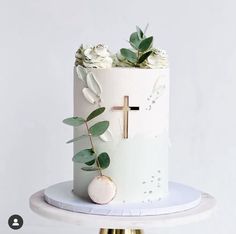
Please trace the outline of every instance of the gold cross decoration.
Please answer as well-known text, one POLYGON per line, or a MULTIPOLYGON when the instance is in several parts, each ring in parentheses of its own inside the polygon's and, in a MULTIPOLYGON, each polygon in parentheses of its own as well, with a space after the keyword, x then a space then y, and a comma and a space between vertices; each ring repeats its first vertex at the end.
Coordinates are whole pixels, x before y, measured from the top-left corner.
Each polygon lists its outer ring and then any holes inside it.
POLYGON ((128 137, 128 122, 129 118, 128 117, 129 111, 138 111, 139 109, 139 107, 137 106, 129 106, 129 96, 124 96, 124 105, 122 106, 115 106, 111 109, 114 110, 123 110, 124 115, 123 130, 123 136, 126 140, 128 137))

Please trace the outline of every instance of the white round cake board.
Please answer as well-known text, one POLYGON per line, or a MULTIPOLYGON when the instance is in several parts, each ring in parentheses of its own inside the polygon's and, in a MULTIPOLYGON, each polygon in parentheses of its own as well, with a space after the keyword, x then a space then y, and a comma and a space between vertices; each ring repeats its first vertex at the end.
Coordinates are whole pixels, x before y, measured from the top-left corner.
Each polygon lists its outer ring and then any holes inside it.
POLYGON ((70 211, 81 213, 92 214, 96 215, 117 216, 143 216, 156 215, 167 214, 187 210, 197 206, 201 201, 201 192, 190 187, 179 183, 169 182, 169 195, 166 197, 158 201, 154 201, 147 203, 112 203, 105 205, 101 205, 95 204, 89 200, 87 200, 77 197, 72 191, 73 185, 72 181, 67 181, 51 186, 44 191, 44 197, 46 202, 58 208, 70 211))

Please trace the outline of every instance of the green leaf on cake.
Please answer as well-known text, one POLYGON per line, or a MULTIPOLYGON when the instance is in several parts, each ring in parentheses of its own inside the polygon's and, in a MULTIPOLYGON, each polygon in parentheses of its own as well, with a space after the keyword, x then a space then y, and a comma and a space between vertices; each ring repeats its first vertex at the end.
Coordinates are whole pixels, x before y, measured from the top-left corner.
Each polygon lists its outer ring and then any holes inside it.
POLYGON ((91 113, 89 115, 87 118, 87 121, 89 121, 103 113, 105 111, 105 107, 101 107, 95 110, 91 113))
POLYGON ((95 158, 94 151, 91 149, 85 149, 81 151, 74 155, 73 160, 74 162, 83 163, 87 163, 93 161, 91 160, 95 160, 95 158))
POLYGON ((144 34, 142 30, 137 26, 136 25, 137 34, 140 40, 142 40, 144 36, 144 34))
POLYGON ((101 135, 108 129, 109 125, 109 121, 103 121, 99 122, 95 124, 91 127, 89 129, 89 133, 93 136, 99 136, 101 135))
POLYGON ((144 63, 146 60, 152 53, 151 51, 153 47, 153 36, 146 36, 146 32, 149 25, 147 24, 144 30, 143 30, 138 26, 136 26, 136 31, 130 34, 129 41, 128 41, 132 48, 124 48, 120 49, 120 53, 116 55, 118 60, 115 64, 117 66, 138 67, 145 68, 149 68, 148 63, 144 63))
POLYGON ((141 39, 139 37, 137 32, 135 32, 131 34, 129 41, 131 45, 134 49, 138 49, 139 43, 140 45, 141 39))
POLYGON ((105 152, 104 152, 99 155, 97 161, 98 159, 99 166, 102 168, 100 169, 105 169, 109 167, 110 163, 110 159, 109 155, 105 152))
POLYGON ((86 163, 85 164, 89 166, 94 165, 95 161, 95 159, 86 163))
POLYGON ((152 53, 152 51, 149 51, 145 53, 141 55, 141 56, 138 61, 138 63, 141 63, 145 61, 152 53))
POLYGON ((73 117, 65 119, 64 118, 63 123, 64 123, 68 125, 76 127, 77 126, 79 126, 85 123, 85 120, 83 118, 79 117, 73 117))
POLYGON ((132 63, 136 63, 138 59, 138 58, 135 52, 134 52, 129 49, 124 48, 120 49, 120 52, 122 56, 130 62, 132 63))
MULTIPOLYGON (((85 167, 80 168, 85 171, 99 171, 102 176, 102 170, 108 167, 110 163, 110 159, 107 153, 102 153, 98 156, 94 147, 95 145, 93 142, 94 137, 100 137, 104 141, 111 141, 112 136, 109 130, 108 131, 109 125, 109 121, 101 121, 96 123, 91 126, 88 125, 88 122, 93 119, 100 115, 105 111, 105 107, 99 107, 90 113, 86 119, 86 120, 80 117, 73 117, 62 120, 65 124, 76 127, 84 124, 84 127, 86 130, 85 134, 74 138, 68 141, 67 143, 75 142, 85 138, 90 141, 91 148, 87 149, 83 149, 74 155, 72 160, 77 163, 81 163, 85 164, 85 167)), ((91 75, 90 84, 91 88, 94 80, 91 75)), ((93 88, 96 86, 94 84, 93 88)))
POLYGON ((144 52, 148 50, 152 45, 153 39, 152 35, 151 37, 145 38, 140 44, 138 49, 142 52, 144 52))
POLYGON ((85 138, 89 136, 87 135, 82 135, 78 137, 77 137, 66 142, 67 143, 71 143, 85 138))
POLYGON ((96 171, 101 170, 97 167, 82 167, 81 169, 85 171, 96 171))

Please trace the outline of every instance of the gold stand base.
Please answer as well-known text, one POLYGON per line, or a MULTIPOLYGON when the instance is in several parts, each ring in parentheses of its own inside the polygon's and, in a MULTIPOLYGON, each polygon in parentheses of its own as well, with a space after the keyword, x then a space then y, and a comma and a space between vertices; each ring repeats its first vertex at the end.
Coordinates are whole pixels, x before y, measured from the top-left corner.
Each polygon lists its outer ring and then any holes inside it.
POLYGON ((100 229, 100 230, 99 234, 142 234, 144 233, 143 230, 135 229, 100 229))

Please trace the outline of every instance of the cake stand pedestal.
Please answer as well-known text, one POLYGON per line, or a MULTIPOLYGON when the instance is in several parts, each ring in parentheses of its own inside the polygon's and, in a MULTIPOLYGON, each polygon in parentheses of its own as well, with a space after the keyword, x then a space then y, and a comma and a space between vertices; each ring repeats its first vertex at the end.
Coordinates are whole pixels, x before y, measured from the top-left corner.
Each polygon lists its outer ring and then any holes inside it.
POLYGON ((201 201, 196 207, 183 211, 172 213, 159 215, 137 216, 111 216, 80 213, 69 211, 62 208, 58 208, 49 204, 45 202, 44 193, 44 189, 31 196, 30 201, 30 206, 33 211, 38 214, 47 218, 88 227, 100 228, 100 234, 142 234, 144 229, 149 228, 169 227, 174 226, 186 224, 199 221, 208 218, 211 214, 216 203, 215 199, 210 195, 206 193, 201 193, 201 201))

